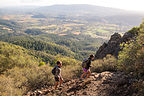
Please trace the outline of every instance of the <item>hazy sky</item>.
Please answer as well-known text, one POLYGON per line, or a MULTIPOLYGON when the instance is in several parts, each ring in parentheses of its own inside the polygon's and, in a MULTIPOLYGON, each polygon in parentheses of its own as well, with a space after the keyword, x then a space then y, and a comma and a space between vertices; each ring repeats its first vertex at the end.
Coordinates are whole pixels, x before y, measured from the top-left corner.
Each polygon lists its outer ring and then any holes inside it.
POLYGON ((43 6, 47 5, 62 4, 90 4, 94 5, 103 6, 117 8, 130 10, 143 11, 144 13, 144 0, 0 0, 0 7, 10 6, 14 6, 29 5, 38 5, 43 6))

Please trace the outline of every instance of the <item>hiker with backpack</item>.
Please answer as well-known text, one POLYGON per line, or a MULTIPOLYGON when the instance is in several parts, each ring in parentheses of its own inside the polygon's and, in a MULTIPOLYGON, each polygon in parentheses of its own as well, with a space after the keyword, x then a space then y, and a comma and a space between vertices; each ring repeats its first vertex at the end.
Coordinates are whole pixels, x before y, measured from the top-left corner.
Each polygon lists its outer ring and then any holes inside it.
POLYGON ((57 61, 57 66, 56 66, 52 69, 52 73, 54 76, 56 82, 55 83, 55 88, 56 90, 59 82, 59 86, 62 87, 62 85, 61 85, 63 81, 63 79, 61 73, 62 62, 61 61, 57 61))
POLYGON ((90 68, 91 66, 91 61, 94 60, 94 55, 90 55, 88 59, 85 59, 82 63, 83 73, 80 78, 80 80, 83 80, 83 78, 87 73, 86 80, 91 74, 90 68))

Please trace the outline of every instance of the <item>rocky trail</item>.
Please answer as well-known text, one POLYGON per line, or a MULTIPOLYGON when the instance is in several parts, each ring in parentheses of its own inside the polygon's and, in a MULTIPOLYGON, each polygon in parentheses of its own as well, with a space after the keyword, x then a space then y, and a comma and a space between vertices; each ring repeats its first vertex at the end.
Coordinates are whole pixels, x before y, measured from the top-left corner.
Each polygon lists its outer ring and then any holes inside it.
POLYGON ((63 83, 64 87, 62 88, 60 88, 56 91, 52 89, 54 89, 53 86, 46 88, 40 89, 33 92, 30 92, 26 95, 29 96, 133 96, 135 95, 131 95, 134 93, 130 85, 131 81, 132 82, 127 75, 122 74, 124 73, 118 72, 104 72, 100 73, 92 73, 92 74, 89 79, 88 79, 84 81, 79 81, 79 79, 74 79, 70 81, 68 81, 63 83))

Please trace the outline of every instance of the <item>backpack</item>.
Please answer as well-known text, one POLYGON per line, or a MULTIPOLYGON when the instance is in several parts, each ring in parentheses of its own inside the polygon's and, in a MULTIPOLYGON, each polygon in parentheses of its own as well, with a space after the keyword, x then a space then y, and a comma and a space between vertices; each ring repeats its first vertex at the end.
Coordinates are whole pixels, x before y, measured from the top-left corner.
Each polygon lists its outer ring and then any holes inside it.
POLYGON ((52 74, 55 75, 56 74, 56 70, 57 66, 55 66, 52 70, 52 74))
POLYGON ((89 60, 87 59, 85 59, 82 63, 82 67, 85 68, 87 67, 87 64, 89 60))

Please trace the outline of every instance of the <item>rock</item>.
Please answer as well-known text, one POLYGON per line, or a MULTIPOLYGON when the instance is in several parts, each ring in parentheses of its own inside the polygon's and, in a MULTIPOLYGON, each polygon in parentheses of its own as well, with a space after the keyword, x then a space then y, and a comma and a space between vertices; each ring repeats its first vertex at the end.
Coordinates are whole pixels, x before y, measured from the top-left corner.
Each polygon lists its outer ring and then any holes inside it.
POLYGON ((88 77, 91 79, 89 80, 95 80, 95 77, 93 76, 88 77))
POLYGON ((87 95, 87 92, 83 92, 83 95, 87 95))
POLYGON ((98 73, 91 73, 91 76, 94 76, 98 73))
POLYGON ((129 32, 126 32, 123 36, 122 38, 121 35, 117 33, 115 33, 113 34, 108 42, 109 43, 104 43, 98 50, 96 53, 95 58, 96 59, 101 59, 105 57, 106 57, 107 54, 110 54, 116 57, 118 56, 118 52, 122 50, 120 47, 120 44, 124 42, 126 42, 130 40, 135 36, 129 32))
POLYGON ((98 78, 100 74, 97 74, 93 76, 96 78, 98 78))
POLYGON ((42 91, 38 91, 40 90, 36 91, 36 96, 41 96, 42 95, 42 91))
POLYGON ((43 95, 45 95, 51 92, 50 90, 43 90, 43 95))

